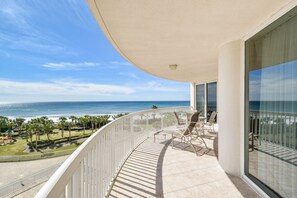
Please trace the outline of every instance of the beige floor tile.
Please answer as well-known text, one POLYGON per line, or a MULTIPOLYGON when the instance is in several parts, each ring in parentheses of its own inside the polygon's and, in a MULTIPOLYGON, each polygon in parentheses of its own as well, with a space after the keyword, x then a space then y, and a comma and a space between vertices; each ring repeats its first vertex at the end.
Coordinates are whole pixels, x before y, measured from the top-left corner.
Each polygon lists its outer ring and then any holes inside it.
MULTIPOLYGON (((202 156, 196 156, 191 149, 192 148, 183 150, 183 144, 172 148, 169 143, 163 139, 157 139, 155 144, 152 139, 148 139, 137 148, 126 162, 116 180, 110 197, 172 197, 176 198, 193 197, 248 197, 252 196, 257 197, 257 194, 239 178, 228 176, 219 165, 214 151, 205 152, 202 156)), ((207 140, 207 144, 212 148, 213 144, 213 140, 207 140)))

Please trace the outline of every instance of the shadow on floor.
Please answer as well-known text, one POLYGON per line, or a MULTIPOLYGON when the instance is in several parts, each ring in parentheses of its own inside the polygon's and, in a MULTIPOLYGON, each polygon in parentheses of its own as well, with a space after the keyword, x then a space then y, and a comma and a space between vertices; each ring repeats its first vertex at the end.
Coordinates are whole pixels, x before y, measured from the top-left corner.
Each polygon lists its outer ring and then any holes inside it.
POLYGON ((143 146, 136 148, 129 158, 125 163, 122 168, 114 184, 111 192, 109 196, 112 197, 163 197, 163 188, 162 171, 164 156, 167 149, 171 141, 168 141, 164 144, 154 144, 154 146, 148 145, 144 147, 143 146))

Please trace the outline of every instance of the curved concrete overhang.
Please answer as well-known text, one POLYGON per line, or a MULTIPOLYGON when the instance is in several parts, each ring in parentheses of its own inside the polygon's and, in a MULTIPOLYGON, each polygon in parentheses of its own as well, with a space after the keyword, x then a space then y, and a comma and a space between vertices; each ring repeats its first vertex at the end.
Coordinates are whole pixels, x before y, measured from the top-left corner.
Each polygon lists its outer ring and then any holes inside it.
POLYGON ((144 71, 156 76, 172 80, 187 82, 196 82, 213 81, 217 80, 218 68, 218 50, 220 46, 227 42, 242 38, 289 3, 292 0, 87 0, 91 10, 102 30, 118 52, 131 63, 144 71), (178 64, 177 70, 170 70, 169 64, 178 64))

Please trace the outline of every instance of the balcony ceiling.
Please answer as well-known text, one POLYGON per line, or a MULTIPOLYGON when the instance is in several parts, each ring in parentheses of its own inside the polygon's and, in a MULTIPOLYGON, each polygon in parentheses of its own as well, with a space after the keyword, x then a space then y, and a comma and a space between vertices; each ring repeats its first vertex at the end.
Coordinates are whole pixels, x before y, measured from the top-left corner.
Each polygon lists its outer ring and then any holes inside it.
POLYGON ((241 38, 283 7, 288 4, 291 0, 131 0, 127 1, 123 0, 87 0, 88 3, 96 19, 102 30, 119 53, 131 63, 144 71, 159 77, 178 81, 191 82, 200 82, 213 80, 217 79, 218 48, 223 44, 229 41, 241 38), (177 70, 170 70, 169 64, 178 64, 177 70))

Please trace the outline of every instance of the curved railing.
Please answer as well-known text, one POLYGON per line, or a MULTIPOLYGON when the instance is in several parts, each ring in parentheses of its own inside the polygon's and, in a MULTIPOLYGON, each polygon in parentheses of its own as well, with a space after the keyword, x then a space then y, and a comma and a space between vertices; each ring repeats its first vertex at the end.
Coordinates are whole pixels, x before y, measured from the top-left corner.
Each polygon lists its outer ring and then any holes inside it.
POLYGON ((167 108, 143 111, 130 114, 122 117, 110 123, 99 130, 89 138, 67 159, 42 188, 35 197, 39 198, 50 197, 56 198, 59 197, 102 197, 107 196, 110 189, 118 172, 125 161, 136 147, 147 138, 155 132, 164 128, 177 125, 173 112, 179 112, 182 118, 186 118, 185 112, 190 110, 190 107, 177 107, 173 108, 167 108))

